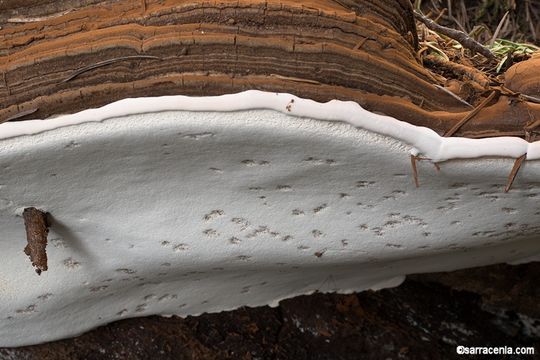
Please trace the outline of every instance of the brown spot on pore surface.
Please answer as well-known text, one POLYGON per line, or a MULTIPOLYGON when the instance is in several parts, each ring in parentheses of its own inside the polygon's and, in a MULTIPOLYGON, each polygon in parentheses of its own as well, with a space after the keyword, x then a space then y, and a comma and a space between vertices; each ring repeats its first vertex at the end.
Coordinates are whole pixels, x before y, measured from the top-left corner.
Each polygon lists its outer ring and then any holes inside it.
POLYGON ((46 255, 47 238, 49 230, 49 224, 47 218, 47 213, 33 207, 23 209, 23 213, 28 243, 24 250, 25 254, 29 257, 33 265, 36 269, 36 273, 40 275, 42 271, 47 271, 48 268, 47 263, 47 253, 46 255))

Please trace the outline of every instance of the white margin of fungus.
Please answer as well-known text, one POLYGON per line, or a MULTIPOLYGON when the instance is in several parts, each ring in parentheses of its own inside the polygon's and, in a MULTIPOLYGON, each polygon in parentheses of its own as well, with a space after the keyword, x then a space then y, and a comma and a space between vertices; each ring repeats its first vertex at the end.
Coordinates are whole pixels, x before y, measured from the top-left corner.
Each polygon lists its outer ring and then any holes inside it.
POLYGON ((441 137, 431 129, 414 125, 391 117, 377 114, 365 110, 357 102, 333 100, 326 103, 322 103, 285 93, 273 93, 255 90, 251 90, 239 93, 216 96, 194 97, 180 95, 156 97, 132 98, 124 99, 99 108, 85 110, 74 114, 60 116, 53 119, 0 123, 0 140, 39 133, 58 128, 90 122, 99 122, 110 118, 161 111, 217 111, 226 112, 261 109, 268 109, 299 117, 308 117, 325 121, 339 121, 400 140, 414 147, 412 155, 421 154, 435 162, 461 158, 469 159, 483 157, 504 157, 517 158, 525 154, 527 160, 540 160, 540 141, 530 143, 519 137, 499 137, 476 139, 457 137, 441 137))

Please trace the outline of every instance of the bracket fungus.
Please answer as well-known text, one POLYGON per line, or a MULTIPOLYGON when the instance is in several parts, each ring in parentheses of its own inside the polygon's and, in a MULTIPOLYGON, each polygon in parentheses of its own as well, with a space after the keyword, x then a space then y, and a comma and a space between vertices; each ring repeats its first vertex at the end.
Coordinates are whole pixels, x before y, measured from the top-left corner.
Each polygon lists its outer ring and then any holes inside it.
POLYGON ((154 314, 182 316, 277 302, 291 296, 319 291, 346 292, 399 285, 406 274, 449 270, 496 263, 532 260, 539 257, 540 146, 535 125, 540 117, 540 105, 520 95, 516 79, 510 91, 481 88, 466 103, 446 88, 446 79, 424 67, 415 56, 418 43, 413 12, 409 0, 303 1, 284 0, 158 1, 63 1, 42 5, 36 0, 25 1, 25 8, 6 0, 0 13, 0 171, 0 248, 4 259, 0 265, 0 346, 18 346, 69 337, 116 319, 154 314), (27 204, 36 204, 55 213, 48 240, 42 237, 28 251, 38 270, 50 269, 37 278, 20 252, 24 240, 16 214, 27 204))

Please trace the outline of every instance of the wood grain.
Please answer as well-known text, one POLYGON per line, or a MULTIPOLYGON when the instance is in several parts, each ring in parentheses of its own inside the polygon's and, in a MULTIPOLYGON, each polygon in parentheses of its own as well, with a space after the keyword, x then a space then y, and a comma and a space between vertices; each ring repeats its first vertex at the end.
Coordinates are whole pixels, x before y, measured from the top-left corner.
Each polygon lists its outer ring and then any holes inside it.
MULTIPOLYGON (((417 38, 412 8, 408 0, 364 0, 346 1, 314 0, 299 2, 291 0, 230 0, 196 1, 161 0, 129 1, 68 0, 60 2, 29 0, 22 1, 6 0, 0 6, 0 101, 0 122, 16 116, 19 120, 27 118, 45 118, 55 114, 72 113, 91 107, 97 107, 127 97, 174 95, 218 95, 252 89, 289 93, 323 102, 335 99, 356 101, 368 110, 389 115, 416 125, 427 126, 442 134, 467 115, 470 108, 450 94, 437 88, 447 80, 423 67, 416 57, 417 38), (31 109, 38 109, 22 119, 16 115, 31 109)), ((540 104, 511 103, 502 95, 500 102, 484 109, 455 135, 472 135, 520 132, 532 116, 540 115, 540 104)))

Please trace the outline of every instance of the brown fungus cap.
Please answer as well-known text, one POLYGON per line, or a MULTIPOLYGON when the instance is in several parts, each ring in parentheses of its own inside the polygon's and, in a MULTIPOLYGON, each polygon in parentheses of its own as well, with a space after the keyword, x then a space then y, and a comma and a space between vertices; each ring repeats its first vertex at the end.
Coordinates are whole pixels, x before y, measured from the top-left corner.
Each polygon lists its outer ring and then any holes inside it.
MULTIPOLYGON (((203 2, 153 1, 82 1, 44 2, 28 1, 3 1, 0 25, 0 121, 40 118, 101 106, 128 97, 176 95, 210 96, 255 89, 273 92, 286 92, 323 102, 334 99, 355 101, 368 110, 385 114, 416 125, 430 127, 442 135, 469 114, 472 109, 443 88, 447 79, 432 73, 421 64, 416 53, 418 40, 410 1, 386 0, 339 1, 315 0, 299 2, 291 0, 230 0, 203 2)), ((540 104, 517 102, 503 94, 486 106, 456 132, 455 136, 479 137, 509 135, 525 137, 524 127, 534 118, 540 118, 540 104)), ((476 106, 490 95, 487 90, 471 105, 476 106)), ((528 82, 527 90, 538 86, 528 82)))

